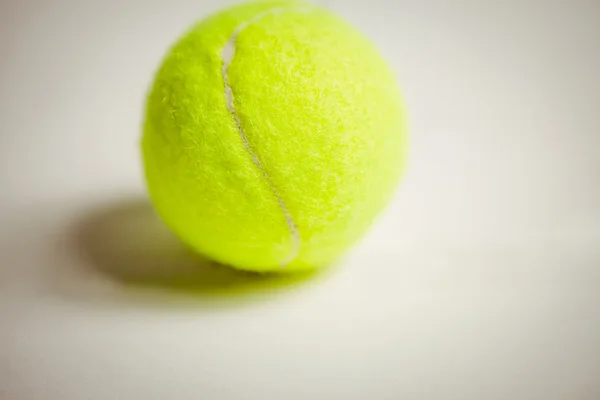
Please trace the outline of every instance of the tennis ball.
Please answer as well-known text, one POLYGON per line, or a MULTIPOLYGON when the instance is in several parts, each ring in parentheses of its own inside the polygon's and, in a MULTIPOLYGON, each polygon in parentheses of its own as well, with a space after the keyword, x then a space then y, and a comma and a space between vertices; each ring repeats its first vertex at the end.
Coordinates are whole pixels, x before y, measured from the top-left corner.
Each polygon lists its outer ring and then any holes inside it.
POLYGON ((393 195, 403 167, 405 130, 401 101, 393 73, 372 43, 341 18, 322 8, 304 3, 285 1, 272 1, 239 5, 215 14, 196 24, 170 49, 158 71, 148 97, 142 142, 143 163, 149 193, 157 212, 169 227, 189 246, 213 260, 244 270, 289 272, 326 266, 343 254, 362 237, 393 195))

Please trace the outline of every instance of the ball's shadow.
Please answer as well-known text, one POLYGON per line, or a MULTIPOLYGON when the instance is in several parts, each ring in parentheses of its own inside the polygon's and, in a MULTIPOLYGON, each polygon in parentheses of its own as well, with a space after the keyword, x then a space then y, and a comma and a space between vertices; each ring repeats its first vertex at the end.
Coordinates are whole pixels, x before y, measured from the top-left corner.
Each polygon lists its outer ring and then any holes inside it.
POLYGON ((182 244, 160 220, 149 203, 143 200, 134 200, 106 206, 87 215, 77 223, 74 230, 73 241, 79 254, 83 258, 84 264, 100 272, 114 281, 128 286, 160 288, 198 296, 228 296, 253 292, 265 292, 304 282, 315 274, 314 272, 298 274, 258 274, 240 271, 217 263, 195 253, 182 244))

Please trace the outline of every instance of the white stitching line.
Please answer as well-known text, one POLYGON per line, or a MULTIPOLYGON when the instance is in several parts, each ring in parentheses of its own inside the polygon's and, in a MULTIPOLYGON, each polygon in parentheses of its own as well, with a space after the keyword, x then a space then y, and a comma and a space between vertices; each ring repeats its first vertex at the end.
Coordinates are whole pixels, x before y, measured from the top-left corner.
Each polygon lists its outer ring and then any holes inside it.
POLYGON ((278 14, 282 12, 291 10, 306 11, 307 7, 288 6, 267 10, 256 15, 252 18, 239 25, 233 32, 231 36, 222 49, 221 53, 222 61, 222 74, 224 85, 224 94, 226 101, 227 108, 233 119, 245 148, 251 156, 253 162, 262 173, 270 189, 276 198, 285 218, 290 233, 292 244, 292 252, 279 264, 283 267, 295 259, 299 252, 301 239, 299 231, 279 192, 273 183, 270 177, 264 168, 258 156, 253 150, 252 146, 244 132, 234 106, 233 92, 229 83, 228 74, 228 70, 235 54, 237 37, 246 27, 267 15, 278 14))

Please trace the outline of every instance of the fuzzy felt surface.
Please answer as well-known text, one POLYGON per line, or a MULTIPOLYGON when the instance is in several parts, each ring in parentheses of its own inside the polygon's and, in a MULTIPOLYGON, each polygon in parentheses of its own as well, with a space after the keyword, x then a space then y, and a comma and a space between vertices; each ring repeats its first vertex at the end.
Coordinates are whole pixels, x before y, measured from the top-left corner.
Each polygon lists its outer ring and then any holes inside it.
POLYGON ((391 198, 401 173, 405 151, 405 127, 401 101, 393 73, 376 49, 362 34, 332 13, 312 5, 286 1, 271 1, 237 6, 212 16, 194 26, 171 48, 157 74, 148 98, 142 144, 144 168, 151 198, 159 215, 182 240, 198 251, 217 261, 245 270, 286 272, 313 268, 329 264, 359 240, 391 198), (224 46, 234 44, 232 58, 224 65, 224 46))

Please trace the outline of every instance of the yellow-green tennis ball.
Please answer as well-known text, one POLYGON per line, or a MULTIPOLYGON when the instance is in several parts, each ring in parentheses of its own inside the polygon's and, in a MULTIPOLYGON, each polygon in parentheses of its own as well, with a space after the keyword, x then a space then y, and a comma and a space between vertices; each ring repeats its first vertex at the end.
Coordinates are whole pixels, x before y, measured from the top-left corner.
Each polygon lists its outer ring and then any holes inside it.
POLYGON ((286 1, 271 1, 237 6, 216 14, 192 27, 170 50, 158 72, 148 98, 142 143, 144 167, 150 196, 159 215, 183 241, 199 252, 219 262, 245 270, 288 272, 328 265, 360 239, 391 198, 400 176, 404 155, 404 116, 394 74, 371 42, 341 18, 315 5, 286 1))

